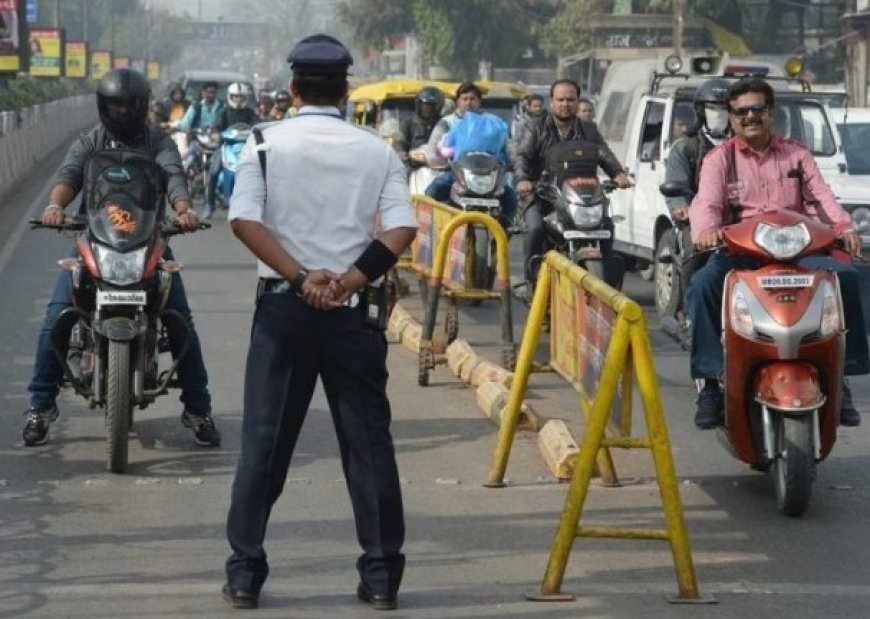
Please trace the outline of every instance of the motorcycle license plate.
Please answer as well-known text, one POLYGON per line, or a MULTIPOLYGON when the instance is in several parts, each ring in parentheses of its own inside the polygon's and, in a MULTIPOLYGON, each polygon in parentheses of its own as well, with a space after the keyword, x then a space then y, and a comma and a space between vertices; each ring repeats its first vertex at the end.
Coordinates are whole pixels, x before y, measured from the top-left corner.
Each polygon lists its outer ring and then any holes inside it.
POLYGON ((96 299, 98 308, 109 305, 125 305, 144 306, 147 302, 147 295, 145 291, 117 291, 99 290, 96 299))
POLYGON ((796 274, 792 275, 778 275, 758 276, 758 284, 763 288, 802 288, 812 286, 814 281, 814 275, 796 274))
POLYGON ((470 198, 462 198, 457 201, 463 206, 478 206, 492 208, 500 207, 500 201, 497 199, 475 198, 468 197, 470 198))
POLYGON ((591 231, 566 231, 562 234, 566 240, 591 239, 607 239, 611 238, 611 232, 608 230, 593 230, 591 231))

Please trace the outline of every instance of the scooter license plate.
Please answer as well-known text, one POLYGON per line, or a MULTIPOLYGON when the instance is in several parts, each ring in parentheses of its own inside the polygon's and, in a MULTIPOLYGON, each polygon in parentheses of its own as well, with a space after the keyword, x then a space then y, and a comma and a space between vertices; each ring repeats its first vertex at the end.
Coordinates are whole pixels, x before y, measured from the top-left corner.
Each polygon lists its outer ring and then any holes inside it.
POLYGON ((145 291, 113 291, 101 290, 97 292, 96 300, 98 309, 103 306, 123 305, 144 306, 147 302, 147 295, 145 291))
POLYGON ((500 203, 498 199, 477 198, 468 197, 470 198, 462 198, 457 201, 463 206, 477 206, 491 208, 495 208, 500 206, 500 203))
POLYGON ((593 230, 591 231, 566 231, 562 234, 566 240, 591 239, 611 239, 611 232, 608 230, 593 230))
POLYGON ((813 286, 814 281, 814 275, 796 274, 792 275, 776 275, 758 276, 758 284, 763 288, 801 288, 813 286))

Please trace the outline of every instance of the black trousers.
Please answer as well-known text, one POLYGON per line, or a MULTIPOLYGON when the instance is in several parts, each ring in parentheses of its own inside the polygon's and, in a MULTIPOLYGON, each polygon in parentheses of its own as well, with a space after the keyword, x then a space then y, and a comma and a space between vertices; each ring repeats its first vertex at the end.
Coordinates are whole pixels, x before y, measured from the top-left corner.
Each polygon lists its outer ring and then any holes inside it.
POLYGON ((405 538, 402 498, 390 426, 391 414, 386 392, 387 374, 386 363, 387 345, 383 333, 364 327, 361 308, 341 308, 329 311, 316 311, 293 293, 265 293, 258 301, 246 367, 241 451, 234 483, 227 525, 227 537, 233 552, 225 565, 230 586, 258 593, 269 571, 263 544, 270 510, 282 492, 293 453, 318 377, 322 379, 339 443, 340 454, 355 517, 357 536, 363 551, 356 564, 361 578, 376 594, 396 595, 404 567, 404 556, 400 551, 405 538))

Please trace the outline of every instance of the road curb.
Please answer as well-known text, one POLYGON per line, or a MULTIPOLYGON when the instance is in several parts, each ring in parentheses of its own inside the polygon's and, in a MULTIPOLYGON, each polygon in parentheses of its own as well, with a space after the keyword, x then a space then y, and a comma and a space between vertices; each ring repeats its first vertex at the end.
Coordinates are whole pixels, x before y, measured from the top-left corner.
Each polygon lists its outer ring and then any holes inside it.
MULTIPOLYGON (((451 372, 463 381, 476 387, 476 402, 479 408, 496 426, 500 426, 509 395, 513 373, 502 367, 478 355, 467 341, 458 338, 446 348, 447 365, 451 372)), ((560 419, 543 420, 534 408, 525 401, 521 402, 518 429, 538 434, 538 445, 543 458, 556 479, 570 479, 578 450, 577 444, 564 421, 560 419)), ((415 354, 419 352, 422 326, 397 302, 388 325, 388 332, 393 340, 400 343, 415 354)))

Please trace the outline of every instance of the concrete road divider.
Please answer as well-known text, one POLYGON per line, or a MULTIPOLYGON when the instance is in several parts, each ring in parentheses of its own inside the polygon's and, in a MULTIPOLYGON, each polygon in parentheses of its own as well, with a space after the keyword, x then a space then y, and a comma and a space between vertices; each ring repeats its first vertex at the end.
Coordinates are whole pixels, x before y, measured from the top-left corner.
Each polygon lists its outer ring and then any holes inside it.
POLYGON ((550 419, 544 425, 538 434, 539 448, 554 476, 563 481, 571 479, 579 449, 563 419, 550 419))
MULTIPOLYGON (((476 397, 478 405, 483 411, 496 425, 500 426, 509 395, 509 390, 507 386, 500 382, 487 381, 480 384, 476 392, 476 397)), ((521 405, 520 417, 518 429, 537 433, 541 427, 541 421, 535 410, 524 401, 521 405)))

